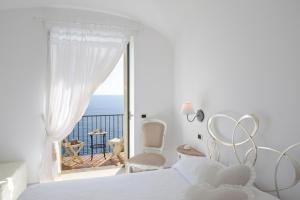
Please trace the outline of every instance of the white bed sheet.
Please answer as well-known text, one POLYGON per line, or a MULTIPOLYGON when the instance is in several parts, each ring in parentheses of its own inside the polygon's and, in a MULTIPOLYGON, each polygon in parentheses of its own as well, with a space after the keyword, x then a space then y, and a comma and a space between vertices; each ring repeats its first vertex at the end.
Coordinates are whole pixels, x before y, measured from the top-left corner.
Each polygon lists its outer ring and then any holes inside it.
POLYGON ((33 185, 29 187, 21 196, 18 200, 183 200, 186 188, 190 185, 180 173, 176 169, 170 168, 171 169, 166 169, 126 175, 121 175, 110 177, 97 178, 81 180, 56 182, 33 185))
MULTIPOLYGON (((88 179, 56 182, 32 185, 20 196, 19 200, 184 200, 185 192, 190 185, 190 184, 174 167, 169 169, 165 169, 153 171, 108 177, 88 179)), ((253 187, 251 188, 255 196, 255 200, 278 200, 277 198, 269 194, 263 192, 253 187)))

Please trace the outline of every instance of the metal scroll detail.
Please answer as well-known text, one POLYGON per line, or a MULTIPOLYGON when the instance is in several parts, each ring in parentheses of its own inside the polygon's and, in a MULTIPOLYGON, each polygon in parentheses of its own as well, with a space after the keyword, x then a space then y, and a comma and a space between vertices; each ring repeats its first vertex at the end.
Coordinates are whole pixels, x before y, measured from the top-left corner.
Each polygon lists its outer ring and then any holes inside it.
POLYGON ((220 153, 216 140, 212 139, 213 140, 208 140, 207 142, 208 156, 210 159, 218 161, 220 160, 220 153))
POLYGON ((278 158, 275 166, 274 183, 274 189, 270 190, 264 190, 261 188, 257 187, 262 190, 266 192, 275 192, 280 199, 280 191, 289 189, 293 187, 299 183, 300 179, 300 165, 292 156, 288 154, 291 150, 297 147, 300 147, 300 143, 297 143, 290 146, 283 151, 281 151, 268 147, 258 146, 253 139, 257 133, 259 128, 259 122, 257 118, 253 115, 245 115, 237 120, 232 117, 228 115, 222 114, 216 114, 208 119, 207 128, 212 140, 208 140, 207 144, 208 154, 211 159, 219 160, 220 156, 220 152, 218 144, 221 144, 227 146, 232 147, 237 161, 241 164, 249 163, 255 166, 257 159, 259 151, 269 151, 278 154, 278 158), (279 187, 278 180, 278 170, 280 165, 283 158, 286 158, 292 165, 295 171, 295 177, 293 182, 291 185, 283 187, 279 187), (215 120, 221 118, 226 119, 231 121, 235 124, 232 132, 231 142, 226 141, 216 133, 214 128, 215 120), (244 159, 241 159, 237 151, 236 147, 250 142, 251 146, 245 154, 244 159), (236 141, 237 129, 240 129, 242 133, 246 135, 246 139, 240 141, 236 141), (248 120, 254 125, 251 131, 247 130, 241 123, 246 120, 248 120), (252 163, 249 158, 250 155, 254 155, 252 163))

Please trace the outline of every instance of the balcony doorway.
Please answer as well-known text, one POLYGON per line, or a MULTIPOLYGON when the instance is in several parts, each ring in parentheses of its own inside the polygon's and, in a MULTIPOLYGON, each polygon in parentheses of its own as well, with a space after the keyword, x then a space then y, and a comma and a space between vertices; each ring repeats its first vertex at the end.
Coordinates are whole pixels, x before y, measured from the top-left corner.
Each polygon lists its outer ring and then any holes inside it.
POLYGON ((69 175, 75 173, 85 173, 89 171, 101 170, 100 176, 106 176, 118 174, 125 172, 124 166, 129 154, 129 79, 129 44, 126 52, 123 54, 118 63, 102 85, 100 85, 93 95, 87 108, 84 115, 61 145, 61 175, 69 175))

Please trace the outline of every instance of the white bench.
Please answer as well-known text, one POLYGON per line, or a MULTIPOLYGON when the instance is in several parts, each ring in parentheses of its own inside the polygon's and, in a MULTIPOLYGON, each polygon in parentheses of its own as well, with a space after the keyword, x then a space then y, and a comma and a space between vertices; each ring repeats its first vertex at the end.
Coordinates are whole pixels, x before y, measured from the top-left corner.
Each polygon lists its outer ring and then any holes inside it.
POLYGON ((24 162, 12 162, 8 163, 0 163, 0 200, 17 200, 21 193, 26 189, 27 185, 27 171, 26 166, 24 162))

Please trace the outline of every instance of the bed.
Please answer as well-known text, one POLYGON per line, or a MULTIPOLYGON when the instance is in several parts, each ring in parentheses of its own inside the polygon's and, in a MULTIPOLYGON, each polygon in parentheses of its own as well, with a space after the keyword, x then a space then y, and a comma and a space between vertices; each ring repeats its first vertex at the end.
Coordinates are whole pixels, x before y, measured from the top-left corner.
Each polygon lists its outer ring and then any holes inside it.
MULTIPOLYGON (((191 160, 185 159, 178 162, 171 168, 137 173, 120 175, 112 177, 97 178, 81 180, 44 183, 30 186, 20 197, 19 200, 100 200, 184 200, 189 199, 205 200, 209 199, 202 197, 201 193, 195 198, 187 198, 186 194, 189 189, 197 184, 192 180, 200 173, 203 177, 203 169, 206 168, 196 166, 200 159, 206 166, 206 163, 213 163, 219 165, 223 165, 224 168, 228 167, 217 161, 220 155, 217 150, 217 143, 225 145, 231 145, 237 157, 238 163, 243 164, 242 159, 237 156, 236 147, 248 142, 254 146, 245 154, 246 161, 250 154, 255 156, 251 167, 255 166, 258 150, 264 148, 256 145, 253 139, 258 128, 258 124, 253 116, 246 115, 239 120, 232 119, 235 124, 235 129, 232 136, 232 143, 227 143, 218 137, 214 131, 212 126, 214 118, 224 117, 224 115, 217 115, 212 117, 208 121, 208 130, 213 139, 212 145, 208 146, 209 153, 208 158, 204 158, 191 160), (238 126, 246 133, 248 138, 244 141, 240 142, 235 141, 235 131, 238 126), (254 126, 253 131, 248 131, 240 124, 243 119, 253 120, 254 126), (217 157, 214 159, 211 157, 217 157)), ((277 198, 256 188, 253 180, 252 184, 247 186, 247 190, 249 190, 253 196, 246 199, 257 200, 278 200, 277 198)), ((279 195, 279 191, 284 190, 278 187, 277 178, 277 174, 275 174, 275 189, 269 192, 279 195)), ((275 150, 281 157, 285 156, 290 149, 300 145, 296 143, 282 152, 275 150)), ((287 189, 298 183, 298 178, 292 186, 283 189, 287 189)), ((280 163, 280 159, 277 161, 276 169, 280 163)), ((213 172, 210 177, 216 176, 213 172)), ((207 170, 204 175, 207 176, 207 170)), ((203 182, 202 179, 197 181, 203 182)))
POLYGON ((20 200, 83 200, 81 199, 97 200, 101 199, 106 200, 139 200, 184 200, 184 193, 189 184, 180 174, 176 169, 171 168, 169 169, 165 169, 131 174, 127 175, 121 175, 110 177, 97 178, 81 180, 56 182, 34 185, 30 187, 21 195, 20 200))
MULTIPOLYGON (((124 175, 120 175, 112 177, 108 177, 69 181, 53 182, 34 185, 30 186, 21 196, 18 200, 81 200, 85 199, 92 200, 100 200, 98 199, 107 200, 185 200, 185 191, 191 184, 177 169, 173 168, 164 169, 124 175)), ((255 194, 258 200, 275 200, 276 198, 253 187, 252 190, 255 194)))

